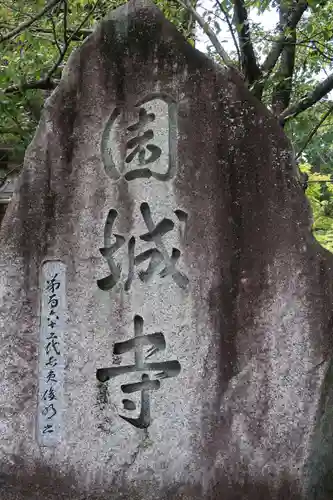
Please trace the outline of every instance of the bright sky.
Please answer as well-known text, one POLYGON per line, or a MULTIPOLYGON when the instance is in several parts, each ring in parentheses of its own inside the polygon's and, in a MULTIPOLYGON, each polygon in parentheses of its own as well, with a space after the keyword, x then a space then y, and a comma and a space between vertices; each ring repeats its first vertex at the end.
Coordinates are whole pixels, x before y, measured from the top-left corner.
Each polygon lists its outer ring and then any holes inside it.
MULTIPOLYGON (((261 23, 265 29, 269 30, 275 28, 278 22, 278 12, 274 10, 266 11, 262 14, 258 15, 254 10, 250 14, 250 20, 261 23)), ((219 34, 218 37, 224 49, 228 52, 234 49, 234 44, 231 36, 226 24, 223 24, 224 31, 219 34)), ((212 45, 207 36, 199 26, 197 29, 197 35, 196 48, 202 52, 206 52, 206 45, 212 45)), ((200 0, 199 3, 198 12, 202 15, 207 10, 211 10, 216 3, 216 0, 200 0)), ((317 77, 318 80, 324 80, 328 75, 322 70, 317 77)), ((333 90, 327 95, 333 100, 333 90)))
MULTIPOLYGON (((253 21, 262 23, 265 29, 270 29, 274 28, 277 24, 278 20, 278 15, 276 11, 267 12, 267 11, 263 14, 257 15, 253 12, 250 16, 250 19, 253 21)), ((225 32, 221 32, 219 35, 219 39, 221 42, 224 40, 223 46, 227 52, 234 49, 234 45, 229 31, 226 25, 222 24, 225 26, 225 32)), ((198 38, 196 44, 196 48, 201 51, 205 53, 207 43, 212 44, 201 28, 198 28, 198 38)), ((202 6, 197 8, 198 12, 202 15, 205 10, 210 10, 216 4, 215 0, 202 0, 198 3, 202 6)))

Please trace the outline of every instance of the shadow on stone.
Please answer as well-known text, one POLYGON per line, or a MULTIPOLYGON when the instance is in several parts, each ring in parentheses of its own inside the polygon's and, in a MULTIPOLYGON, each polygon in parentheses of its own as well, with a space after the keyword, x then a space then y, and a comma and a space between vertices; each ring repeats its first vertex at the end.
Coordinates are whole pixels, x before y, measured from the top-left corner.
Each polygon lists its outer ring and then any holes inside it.
MULTIPOLYGON (((1 499, 12 500, 114 500, 118 499, 131 500, 147 500, 154 497, 154 492, 159 491, 163 500, 184 500, 188 499, 195 500, 203 499, 210 500, 287 500, 303 500, 301 494, 296 491, 296 487, 287 476, 281 481, 278 491, 274 492, 271 485, 266 482, 260 481, 255 482, 248 476, 239 481, 233 479, 221 478, 207 493, 203 492, 200 485, 192 484, 176 484, 171 488, 167 488, 161 491, 161 486, 149 480, 138 482, 132 485, 118 478, 114 481, 114 485, 104 490, 100 487, 91 486, 88 492, 79 482, 74 470, 64 475, 58 470, 37 463, 34 470, 30 472, 21 464, 20 470, 1 467, 0 480, 0 491, 1 499)), ((317 498, 328 500, 327 496, 317 498)))

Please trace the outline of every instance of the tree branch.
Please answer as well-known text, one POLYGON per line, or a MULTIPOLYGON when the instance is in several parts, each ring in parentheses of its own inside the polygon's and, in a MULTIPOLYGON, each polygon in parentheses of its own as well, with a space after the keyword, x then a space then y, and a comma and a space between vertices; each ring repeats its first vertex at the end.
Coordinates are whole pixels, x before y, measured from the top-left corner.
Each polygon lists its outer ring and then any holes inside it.
MULTIPOLYGON (((290 28, 286 37, 286 43, 282 51, 280 63, 276 76, 277 83, 274 89, 272 97, 272 109, 277 116, 281 114, 289 105, 292 91, 292 81, 295 65, 296 43, 296 28, 290 28)), ((279 13, 281 25, 287 24, 287 20, 290 15, 290 9, 287 8, 285 2, 281 0, 279 13)), ((291 9, 296 5, 297 0, 294 0, 291 9)))
MULTIPOLYGON (((72 37, 72 41, 81 41, 88 36, 93 33, 93 30, 84 28, 85 29, 81 29, 77 33, 75 29, 76 36, 72 37)), ((53 29, 45 29, 34 27, 32 27, 30 31, 34 33, 49 34, 53 34, 53 29)), ((67 29, 67 33, 70 35, 74 33, 74 29, 67 29)), ((0 28, 4 26, 0 24, 0 28)))
POLYGON ((307 183, 333 183, 333 180, 307 180, 307 183))
MULTIPOLYGON (((73 38, 81 29, 87 21, 97 7, 101 0, 97 0, 94 5, 77 28, 69 37, 65 31, 67 28, 67 21, 64 21, 64 45, 61 51, 57 60, 54 65, 51 69, 46 77, 46 80, 50 80, 54 73, 58 68, 62 62, 65 56, 71 42, 73 38)), ((67 8, 64 11, 64 16, 67 16, 67 8)))
POLYGON ((53 34, 54 42, 58 50, 59 54, 61 54, 62 50, 59 43, 56 31, 56 28, 54 20, 52 15, 51 14, 50 19, 52 26, 52 30, 53 34))
POLYGON ((238 58, 239 68, 241 64, 241 55, 236 36, 233 28, 232 23, 229 17, 228 11, 227 11, 219 0, 215 0, 217 5, 220 9, 224 16, 225 20, 227 24, 234 43, 238 58))
POLYGON ((234 65, 213 31, 209 26, 207 22, 201 17, 189 2, 188 0, 176 0, 181 6, 189 11, 193 16, 193 17, 207 35, 224 63, 228 67, 234 67, 234 65))
POLYGON ((312 45, 315 51, 319 53, 322 57, 330 62, 332 62, 333 60, 333 56, 328 56, 327 54, 317 47, 317 43, 319 43, 320 42, 312 41, 312 45))
POLYGON ((308 136, 305 141, 303 145, 298 153, 296 157, 296 161, 299 158, 310 142, 319 129, 323 123, 329 116, 333 111, 333 105, 331 105, 329 109, 326 112, 321 119, 313 129, 308 136))
POLYGON ((286 29, 295 29, 301 18, 304 13, 308 7, 308 2, 304 0, 300 0, 296 5, 297 6, 292 7, 291 11, 286 22, 279 25, 280 31, 282 32, 274 44, 267 56, 261 67, 262 72, 268 72, 272 70, 276 64, 281 53, 288 40, 286 29))
MULTIPOLYGON (((272 100, 272 108, 275 114, 279 115, 287 108, 290 102, 293 84, 293 76, 295 64, 295 59, 296 47, 294 42, 284 48, 281 55, 281 60, 277 76, 278 81, 273 93, 272 100)), ((296 32, 294 32, 292 36, 293 41, 296 40, 296 32)))
POLYGON ((258 80, 261 76, 261 71, 257 63, 251 39, 248 17, 245 5, 244 0, 234 0, 234 13, 236 22, 239 28, 237 28, 239 43, 241 54, 241 58, 242 70, 249 85, 258 80))
POLYGON ((50 80, 46 78, 39 80, 34 80, 30 82, 23 83, 22 85, 13 85, 9 87, 7 87, 4 91, 5 94, 10 94, 19 92, 23 92, 27 90, 37 89, 48 90, 52 90, 56 88, 60 81, 50 80))
POLYGON ((302 112, 311 107, 329 93, 333 88, 333 72, 324 80, 316 85, 312 91, 308 93, 305 97, 298 102, 291 105, 281 113, 279 117, 279 121, 282 127, 283 127, 288 120, 295 117, 302 112))
POLYGON ((17 171, 23 167, 23 164, 21 164, 13 167, 10 171, 6 173, 4 177, 0 178, 0 188, 2 188, 6 182, 7 180, 11 175, 13 173, 16 171, 17 171))
POLYGON ((293 6, 290 10, 289 14, 284 22, 279 23, 280 36, 275 40, 271 49, 261 67, 262 77, 255 82, 251 90, 254 95, 261 101, 265 85, 279 58, 284 48, 288 42, 288 29, 292 30, 296 28, 303 14, 308 7, 308 2, 304 0, 299 0, 296 6, 293 6))
POLYGON ((37 81, 36 80, 19 85, 12 86, 7 88, 4 92, 7 94, 11 93, 20 92, 31 89, 35 89, 52 90, 58 86, 59 82, 51 79, 51 78, 62 62, 65 56, 70 44, 77 34, 82 28, 89 18, 93 13, 97 7, 101 0, 97 0, 94 5, 90 10, 78 27, 72 32, 70 36, 66 36, 67 40, 62 49, 57 60, 51 69, 48 73, 45 78, 37 81))
POLYGON ((21 138, 22 140, 23 136, 22 133, 20 131, 16 130, 8 129, 0 127, 0 133, 1 135, 5 135, 5 134, 17 136, 21 138))
POLYGON ((63 0, 64 8, 63 17, 64 15, 63 22, 63 32, 64 42, 66 46, 68 39, 68 31, 67 23, 68 9, 68 5, 67 0, 63 0))
POLYGON ((16 114, 12 114, 7 108, 6 105, 2 104, 1 106, 4 113, 12 122, 14 122, 17 128, 18 133, 22 134, 21 135, 21 139, 24 140, 26 134, 25 130, 23 130, 20 122, 17 116, 14 115, 16 114))
MULTIPOLYGON (((13 2, 5 2, 2 0, 0 2, 1 6, 2 5, 9 9, 22 15, 22 10, 19 9, 14 6, 13 7, 13 2)), ((34 17, 29 13, 26 12, 25 15, 31 19, 34 17)))
MULTIPOLYGON (((70 35, 67 39, 68 44, 74 40, 76 38, 77 34, 82 32, 85 31, 87 32, 89 30, 82 30, 83 27, 86 22, 96 9, 101 2, 101 0, 96 0, 96 1, 94 5, 87 14, 83 20, 76 29, 72 31, 70 35)), ((94 31, 90 31, 90 35, 92 32, 94 31)))
POLYGON ((31 19, 22 23, 16 28, 11 31, 0 38, 0 43, 8 40, 14 37, 23 31, 30 26, 35 22, 41 18, 46 13, 50 10, 56 5, 62 1, 63 0, 51 0, 38 14, 31 19))

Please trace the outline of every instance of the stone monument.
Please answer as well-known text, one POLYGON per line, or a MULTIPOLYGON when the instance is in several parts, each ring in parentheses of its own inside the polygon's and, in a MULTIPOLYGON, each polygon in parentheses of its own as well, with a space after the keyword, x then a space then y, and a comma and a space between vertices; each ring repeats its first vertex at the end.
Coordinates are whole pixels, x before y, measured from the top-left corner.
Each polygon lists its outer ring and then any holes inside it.
POLYGON ((310 232, 309 211, 291 156, 289 144, 274 118, 247 90, 237 74, 217 67, 214 62, 190 46, 149 0, 133 0, 111 13, 71 57, 59 86, 46 103, 43 117, 25 158, 25 166, 3 223, 0 239, 0 351, 2 370, 0 385, 0 497, 6 500, 103 500, 294 499, 328 498, 331 453, 330 429, 332 326, 332 257, 315 242, 310 232))

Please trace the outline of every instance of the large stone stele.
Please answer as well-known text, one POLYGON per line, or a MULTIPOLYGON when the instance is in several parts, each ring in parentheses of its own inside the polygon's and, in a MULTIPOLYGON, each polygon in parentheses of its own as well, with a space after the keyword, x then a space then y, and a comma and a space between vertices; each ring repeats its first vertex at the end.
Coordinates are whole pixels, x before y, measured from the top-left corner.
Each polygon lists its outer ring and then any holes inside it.
POLYGON ((24 168, 1 232, 1 267, 0 494, 2 500, 79 499, 98 500, 299 499, 331 499, 331 447, 332 258, 313 239, 309 227, 309 211, 289 151, 289 144, 273 117, 252 97, 236 74, 223 70, 188 44, 150 1, 135 0, 111 13, 72 56, 59 86, 47 101, 38 131, 26 154, 24 168))

